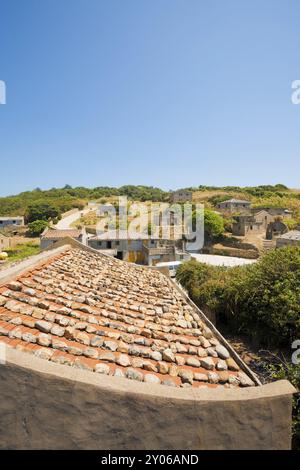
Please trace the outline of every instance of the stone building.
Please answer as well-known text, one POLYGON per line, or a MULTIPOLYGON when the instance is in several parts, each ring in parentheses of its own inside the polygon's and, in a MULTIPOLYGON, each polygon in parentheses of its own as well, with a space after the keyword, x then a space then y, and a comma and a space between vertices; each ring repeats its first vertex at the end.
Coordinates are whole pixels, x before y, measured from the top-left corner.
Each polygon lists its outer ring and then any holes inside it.
POLYGON ((216 205, 216 208, 224 212, 233 213, 237 213, 242 212, 249 211, 251 207, 251 202, 246 200, 241 200, 232 198, 232 199, 221 202, 216 205))
POLYGON ((255 220, 255 222, 260 223, 262 230, 266 230, 268 225, 276 220, 278 217, 268 211, 269 210, 255 210, 255 213, 254 211, 253 216, 255 220))
POLYGON ((84 229, 66 229, 62 230, 54 229, 45 229, 45 231, 41 234, 40 239, 40 245, 41 249, 45 249, 50 247, 59 241, 67 237, 70 237, 85 244, 87 239, 86 233, 84 229))
POLYGON ((287 209, 281 208, 275 208, 265 207, 260 209, 261 211, 265 211, 269 214, 274 217, 274 221, 275 220, 278 218, 285 218, 289 219, 292 218, 292 212, 287 209))
POLYGON ((188 202, 192 202, 193 193, 189 190, 181 189, 171 193, 170 200, 171 203, 188 202))
POLYGON ((172 240, 157 238, 148 238, 139 232, 133 233, 126 230, 115 230, 106 232, 100 235, 95 236, 88 238, 88 244, 90 247, 117 258, 121 260, 139 264, 143 264, 151 266, 163 261, 169 261, 182 260, 190 256, 184 251, 183 244, 180 240, 172 240))
POLYGON ((20 216, 12 217, 2 217, 1 215, 0 220, 0 229, 7 227, 14 227, 12 226, 20 227, 24 226, 24 217, 18 217, 20 216))
POLYGON ((264 227, 263 222, 259 221, 256 221, 255 217, 252 215, 241 215, 237 216, 234 216, 234 221, 232 225, 232 231, 233 235, 238 236, 245 236, 250 232, 255 232, 259 233, 264 231, 264 227))
POLYGON ((57 246, 0 273, 0 342, 2 354, 0 364, 0 411, 1 415, 0 444, 1 449, 268 449, 290 449, 292 397, 295 390, 287 380, 261 385, 257 377, 204 315, 178 286, 157 270, 124 262, 104 255, 68 237, 57 246))
POLYGON ((276 248, 278 248, 286 246, 300 246, 300 230, 292 230, 278 237, 276 241, 276 248))
POLYGON ((252 211, 252 215, 248 214, 237 215, 233 217, 234 221, 232 227, 234 236, 235 235, 245 236, 248 233, 254 232, 261 233, 266 233, 266 238, 271 239, 275 236, 285 233, 288 229, 286 225, 281 221, 279 216, 269 212, 268 210, 260 210, 258 211, 252 211), (272 238, 268 238, 272 232, 273 232, 272 238))

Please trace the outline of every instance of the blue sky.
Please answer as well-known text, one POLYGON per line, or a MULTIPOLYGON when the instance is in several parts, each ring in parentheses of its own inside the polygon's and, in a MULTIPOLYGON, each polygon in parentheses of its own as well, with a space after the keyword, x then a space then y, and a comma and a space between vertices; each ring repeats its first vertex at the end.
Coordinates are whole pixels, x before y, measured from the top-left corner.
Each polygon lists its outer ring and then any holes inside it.
POLYGON ((300 107, 291 103, 291 82, 300 78, 300 30, 299 26, 300 4, 298 0, 79 0, 0 0, 0 79, 7 83, 7 105, 0 105, 0 160, 1 166, 0 195, 7 195, 37 187, 46 188, 68 184, 93 187, 102 185, 143 184, 158 186, 167 189, 204 184, 213 185, 247 185, 284 183, 292 187, 299 187, 299 153, 300 107))

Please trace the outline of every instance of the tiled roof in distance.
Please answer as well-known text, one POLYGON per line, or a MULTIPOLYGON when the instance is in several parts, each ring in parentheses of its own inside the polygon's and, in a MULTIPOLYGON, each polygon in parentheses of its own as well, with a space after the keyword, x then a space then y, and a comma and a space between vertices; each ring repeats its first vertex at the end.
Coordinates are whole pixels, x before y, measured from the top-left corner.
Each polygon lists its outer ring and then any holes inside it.
POLYGON ((44 233, 43 231, 42 238, 45 239, 62 239, 68 237, 75 238, 79 238, 82 234, 82 230, 76 229, 69 229, 59 230, 47 229, 44 233))
POLYGON ((12 347, 34 354, 40 358, 73 367, 149 383, 187 387, 225 387, 230 388, 255 385, 250 375, 233 359, 232 354, 212 330, 198 312, 168 278, 158 271, 124 262, 87 249, 76 248, 68 245, 62 252, 51 255, 47 260, 33 266, 27 271, 0 287, 0 341, 12 347))

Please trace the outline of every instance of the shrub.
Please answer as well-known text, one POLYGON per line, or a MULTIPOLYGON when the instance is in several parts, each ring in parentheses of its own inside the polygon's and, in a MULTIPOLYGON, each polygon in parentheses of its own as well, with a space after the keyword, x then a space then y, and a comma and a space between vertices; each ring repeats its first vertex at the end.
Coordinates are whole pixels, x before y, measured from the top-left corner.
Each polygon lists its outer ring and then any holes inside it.
POLYGON ((196 261, 185 263, 178 269, 177 278, 188 291, 190 296, 200 308, 207 305, 215 311, 217 318, 222 319, 229 323, 236 332, 243 332, 262 345, 290 345, 292 341, 300 336, 300 247, 285 247, 268 253, 256 263, 248 266, 227 269, 206 266, 196 261))
POLYGON ((48 226, 48 222, 44 220, 37 220, 28 224, 28 232, 30 236, 39 236, 48 226))

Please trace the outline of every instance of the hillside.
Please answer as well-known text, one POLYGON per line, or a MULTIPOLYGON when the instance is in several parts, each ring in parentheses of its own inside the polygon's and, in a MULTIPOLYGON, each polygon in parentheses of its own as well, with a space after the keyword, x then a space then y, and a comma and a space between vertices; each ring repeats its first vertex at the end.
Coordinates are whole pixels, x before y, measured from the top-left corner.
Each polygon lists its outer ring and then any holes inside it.
POLYGON ((77 208, 82 209, 89 200, 101 200, 106 201, 108 197, 115 196, 126 196, 130 199, 144 201, 148 200, 157 201, 164 201, 168 199, 168 193, 158 188, 142 186, 123 186, 119 188, 109 187, 101 187, 91 188, 79 187, 73 188, 67 185, 63 188, 53 188, 49 190, 42 190, 38 188, 32 191, 23 192, 19 194, 0 198, 0 215, 4 216, 27 215, 30 206, 46 204, 52 207, 57 212, 57 216, 73 208, 77 208))
MULTIPOLYGON (((119 196, 127 196, 129 200, 142 201, 153 201, 158 202, 168 201, 170 192, 151 186, 140 186, 128 185, 117 188, 115 187, 99 187, 93 188, 77 187, 73 188, 67 184, 64 188, 53 188, 49 190, 42 190, 38 188, 34 190, 20 193, 20 194, 0 198, 0 215, 6 216, 22 215, 26 216, 30 207, 44 204, 51 207, 54 217, 73 208, 77 208, 82 209, 88 201, 97 200, 104 203, 109 198, 119 196)), ((300 189, 290 189, 281 184, 273 186, 268 185, 253 187, 243 187, 233 186, 221 187, 203 186, 187 188, 193 191, 193 202, 204 203, 206 207, 213 208, 218 202, 231 198, 240 198, 250 200, 253 207, 280 207, 292 210, 296 219, 300 219, 300 189)))

